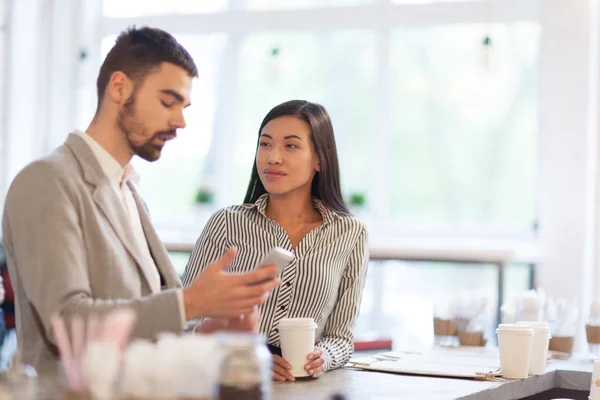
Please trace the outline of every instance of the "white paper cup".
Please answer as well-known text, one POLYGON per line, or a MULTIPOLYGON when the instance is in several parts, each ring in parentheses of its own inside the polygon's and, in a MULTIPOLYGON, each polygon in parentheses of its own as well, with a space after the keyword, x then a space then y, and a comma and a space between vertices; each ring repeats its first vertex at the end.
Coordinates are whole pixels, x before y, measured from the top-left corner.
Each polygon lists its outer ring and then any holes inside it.
POLYGON ((590 393, 589 400, 600 400, 600 360, 595 360, 594 363, 592 376, 591 380, 590 393))
POLYGON ((282 353, 282 357, 292 365, 291 374, 295 377, 304 377, 309 376, 304 367, 308 361, 307 358, 308 354, 314 351, 315 338, 315 334, 317 326, 312 318, 292 318, 288 319, 283 319, 279 322, 278 327, 282 353))
POLYGON ((534 333, 532 341, 530 360, 529 374, 534 375, 543 375, 545 371, 547 361, 550 337, 551 338, 549 326, 546 322, 536 321, 521 321, 517 324, 532 326, 534 333))
POLYGON ((496 331, 498 338, 500 364, 502 376, 511 379, 523 379, 528 377, 531 350, 534 332, 532 326, 516 324, 500 324, 496 331))

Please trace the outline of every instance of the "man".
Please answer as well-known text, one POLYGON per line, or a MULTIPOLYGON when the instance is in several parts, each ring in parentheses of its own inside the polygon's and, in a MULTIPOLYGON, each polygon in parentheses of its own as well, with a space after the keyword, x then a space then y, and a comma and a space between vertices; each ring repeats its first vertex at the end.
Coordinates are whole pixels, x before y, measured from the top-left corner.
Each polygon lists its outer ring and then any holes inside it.
POLYGON ((133 28, 121 34, 101 67, 97 82, 98 105, 95 117, 85 132, 71 132, 64 144, 51 154, 25 167, 14 180, 7 195, 3 220, 3 238, 16 301, 18 343, 22 362, 33 365, 40 373, 55 373, 57 365, 57 353, 53 333, 50 327, 50 315, 57 313, 68 321, 75 315, 103 314, 119 307, 131 307, 137 312, 138 322, 133 335, 138 338, 153 338, 161 331, 180 332, 187 321, 200 317, 234 318, 247 313, 266 300, 268 294, 278 283, 275 266, 269 266, 245 275, 228 275, 222 271, 233 259, 234 251, 230 250, 187 288, 183 289, 164 248, 151 224, 147 211, 133 184, 137 178, 129 163, 134 154, 148 161, 157 161, 165 144, 176 136, 177 129, 186 127, 183 112, 189 104, 193 77, 197 77, 197 69, 189 53, 167 32, 151 28, 133 28))

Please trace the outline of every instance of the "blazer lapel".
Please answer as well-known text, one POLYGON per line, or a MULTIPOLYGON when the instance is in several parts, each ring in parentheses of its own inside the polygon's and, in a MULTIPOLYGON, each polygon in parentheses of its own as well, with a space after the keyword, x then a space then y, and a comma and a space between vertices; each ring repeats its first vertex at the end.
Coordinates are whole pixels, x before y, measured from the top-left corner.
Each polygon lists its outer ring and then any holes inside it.
POLYGON ((151 266, 144 263, 139 250, 139 245, 135 243, 133 230, 129 223, 128 218, 123 207, 110 184, 97 186, 94 192, 93 197, 96 204, 104 214, 121 241, 131 255, 135 260, 139 270, 144 277, 148 288, 151 288, 150 282, 151 276, 148 270, 151 266))
POLYGON ((104 174, 95 156, 84 139, 75 134, 70 134, 65 143, 71 150, 81 165, 84 179, 88 183, 94 187, 92 196, 95 203, 104 215, 124 246, 135 261, 140 272, 146 282, 147 290, 150 291, 152 286, 150 285, 151 279, 148 269, 153 266, 145 266, 141 256, 139 247, 135 242, 133 230, 129 223, 128 218, 122 204, 117 196, 108 179, 104 174))
POLYGON ((152 256, 158 269, 168 288, 179 288, 183 286, 173 266, 166 249, 157 234, 152 224, 145 204, 137 192, 134 185, 128 182, 129 187, 134 197, 139 214, 143 230, 152 256))

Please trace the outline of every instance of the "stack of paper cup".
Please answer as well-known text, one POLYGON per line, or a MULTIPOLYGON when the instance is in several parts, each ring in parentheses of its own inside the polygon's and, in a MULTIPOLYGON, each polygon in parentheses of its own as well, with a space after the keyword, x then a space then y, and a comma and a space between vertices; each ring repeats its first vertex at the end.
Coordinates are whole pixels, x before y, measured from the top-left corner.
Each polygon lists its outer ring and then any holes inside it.
POLYGON ((589 400, 600 400, 600 360, 595 360, 593 370, 591 381, 590 392, 589 400))
POLYGON ((534 332, 532 342, 530 359, 529 374, 534 375, 542 375, 544 374, 547 361, 550 337, 551 338, 549 326, 546 322, 536 321, 520 321, 518 324, 531 326, 534 332))
POLYGON ((304 377, 308 376, 307 371, 303 368, 308 361, 306 356, 314 350, 315 338, 315 333, 317 326, 312 318, 291 318, 289 319, 283 319, 279 322, 278 327, 282 353, 282 357, 290 363, 292 367, 290 373, 295 377, 304 377))
POLYGON ((528 377, 532 343, 534 332, 532 326, 519 324, 500 324, 497 329, 500 362, 501 372, 503 377, 511 379, 523 379, 528 377))

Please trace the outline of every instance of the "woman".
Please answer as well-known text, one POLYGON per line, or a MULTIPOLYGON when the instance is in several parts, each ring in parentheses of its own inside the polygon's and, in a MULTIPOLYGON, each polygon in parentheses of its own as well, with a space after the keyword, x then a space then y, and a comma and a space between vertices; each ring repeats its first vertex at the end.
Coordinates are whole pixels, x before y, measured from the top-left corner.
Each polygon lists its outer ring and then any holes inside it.
POLYGON ((278 246, 293 252, 296 258, 280 273, 281 285, 273 291, 268 301, 261 306, 259 314, 259 330, 267 335, 269 346, 273 355, 273 376, 277 381, 296 380, 289 372, 290 365, 280 355, 277 325, 282 318, 313 318, 318 326, 315 350, 307 357, 309 361, 305 367, 310 376, 318 377, 328 370, 343 366, 353 352, 353 337, 352 330, 358 311, 368 263, 367 230, 363 224, 350 215, 341 194, 338 160, 333 129, 328 113, 321 105, 299 100, 293 100, 276 106, 265 117, 260 127, 257 151, 249 185, 243 205, 226 208, 217 212, 210 218, 195 247, 183 277, 184 286, 190 284, 203 269, 232 246, 238 249, 238 255, 226 271, 239 273, 253 269, 272 248, 278 246))

